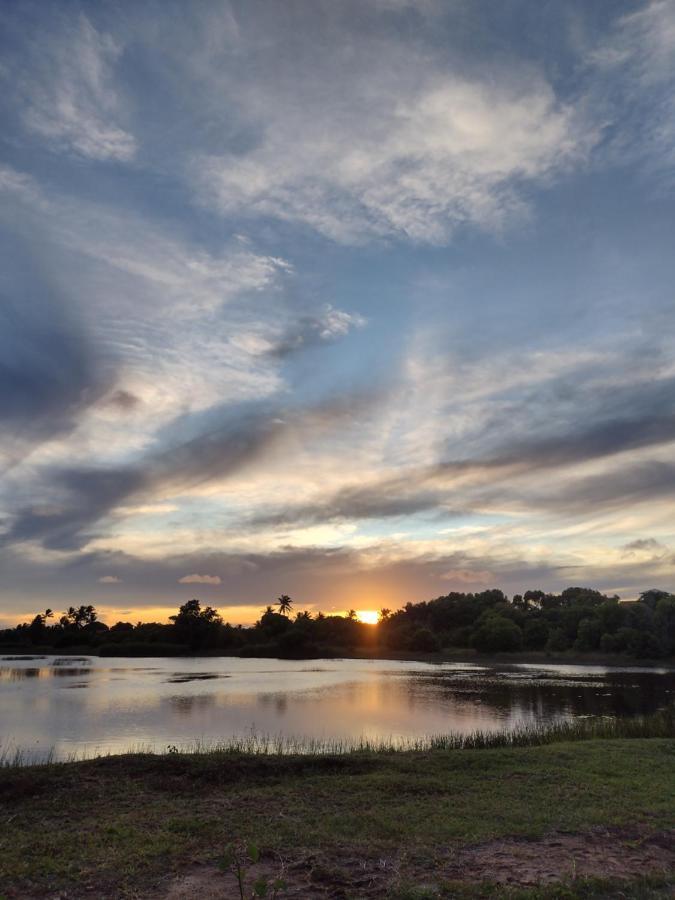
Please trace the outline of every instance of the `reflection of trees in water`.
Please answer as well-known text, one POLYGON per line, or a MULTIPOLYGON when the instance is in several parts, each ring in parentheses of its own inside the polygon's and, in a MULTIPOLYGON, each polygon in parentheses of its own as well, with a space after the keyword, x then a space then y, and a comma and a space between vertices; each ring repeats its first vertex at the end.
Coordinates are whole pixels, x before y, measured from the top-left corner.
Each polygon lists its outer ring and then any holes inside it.
POLYGON ((216 697, 212 694, 201 694, 197 695, 175 695, 167 698, 172 711, 182 716, 189 716, 208 709, 215 704, 216 697))
POLYGON ((20 681, 26 679, 36 678, 41 679, 48 679, 56 677, 81 677, 91 674, 92 670, 90 667, 85 668, 73 667, 68 668, 60 666, 55 668, 47 667, 4 667, 0 668, 0 681, 20 681))
POLYGON ((50 671, 35 667, 25 668, 12 668, 9 667, 0 669, 0 681, 19 681, 25 679, 31 678, 48 677, 50 671))
POLYGON ((93 668, 89 667, 65 667, 61 666, 48 670, 53 677, 79 677, 91 674, 93 668))
POLYGON ((431 686, 435 696, 448 702, 469 700, 489 706, 513 718, 515 714, 524 719, 545 719, 567 714, 573 716, 630 716, 651 714, 673 703, 675 698, 675 673, 664 674, 608 672, 591 681, 587 674, 576 679, 569 676, 559 677, 509 677, 508 673, 493 673, 465 678, 434 676, 409 682, 413 691, 416 684, 431 686))

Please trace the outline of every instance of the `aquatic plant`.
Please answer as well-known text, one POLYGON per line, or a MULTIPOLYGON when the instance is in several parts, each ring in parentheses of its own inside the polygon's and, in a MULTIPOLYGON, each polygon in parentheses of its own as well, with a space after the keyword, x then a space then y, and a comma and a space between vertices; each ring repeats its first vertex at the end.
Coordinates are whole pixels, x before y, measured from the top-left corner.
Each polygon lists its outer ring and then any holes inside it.
MULTIPOLYGON (((158 753, 152 745, 139 745, 129 750, 130 754, 155 754, 160 755, 197 754, 260 755, 266 756, 372 754, 425 751, 479 750, 483 749, 536 746, 554 743, 603 739, 672 738, 675 734, 675 709, 671 707, 647 716, 625 717, 592 717, 558 721, 546 724, 521 724, 512 729, 492 730, 478 730, 465 734, 443 734, 409 738, 391 738, 382 740, 338 738, 322 739, 303 736, 270 735, 253 731, 218 742, 193 741, 181 746, 174 744, 166 746, 158 753)), ((37 757, 30 750, 0 744, 0 767, 69 762, 90 758, 85 754, 69 754, 67 759, 58 758, 53 748, 37 757)))

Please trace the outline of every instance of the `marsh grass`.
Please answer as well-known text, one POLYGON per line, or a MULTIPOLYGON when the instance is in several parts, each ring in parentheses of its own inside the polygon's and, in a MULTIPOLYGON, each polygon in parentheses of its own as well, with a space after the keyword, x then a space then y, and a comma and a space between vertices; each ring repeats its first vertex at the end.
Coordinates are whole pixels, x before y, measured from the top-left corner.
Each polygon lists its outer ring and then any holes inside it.
MULTIPOLYGON (((675 711, 671 708, 649 716, 613 718, 607 717, 580 718, 545 724, 522 724, 510 729, 482 731, 478 730, 465 734, 430 735, 417 738, 389 738, 382 740, 373 740, 363 737, 356 739, 297 737, 291 736, 262 734, 254 731, 222 741, 208 742, 197 739, 181 746, 172 744, 159 749, 153 745, 138 745, 129 749, 127 753, 164 755, 187 754, 228 754, 240 756, 267 756, 378 755, 391 753, 489 749, 539 746, 553 743, 610 739, 675 738, 675 711)), ((0 745, 0 768, 41 764, 68 763, 117 754, 71 753, 66 756, 59 755, 53 748, 39 754, 22 748, 0 745)))

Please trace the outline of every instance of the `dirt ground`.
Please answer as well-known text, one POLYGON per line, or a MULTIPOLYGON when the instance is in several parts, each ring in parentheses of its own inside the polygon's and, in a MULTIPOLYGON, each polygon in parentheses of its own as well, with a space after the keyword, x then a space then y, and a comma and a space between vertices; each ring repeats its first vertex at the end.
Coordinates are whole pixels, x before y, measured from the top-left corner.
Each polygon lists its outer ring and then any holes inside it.
MULTIPOLYGON (((287 886, 278 896, 286 898, 385 898, 402 879, 419 887, 450 881, 475 884, 482 881, 518 887, 534 887, 579 878, 632 879, 649 874, 664 875, 675 872, 675 831, 646 834, 635 831, 602 829, 583 834, 552 834, 541 840, 506 839, 487 842, 435 854, 433 859, 425 858, 418 852, 404 855, 376 857, 339 856, 329 857, 319 852, 286 859, 269 856, 249 868, 245 877, 249 895, 255 881, 261 877, 270 881, 281 875, 287 886)), ((153 894, 153 900, 221 900, 240 897, 235 877, 212 866, 199 866, 153 894)))

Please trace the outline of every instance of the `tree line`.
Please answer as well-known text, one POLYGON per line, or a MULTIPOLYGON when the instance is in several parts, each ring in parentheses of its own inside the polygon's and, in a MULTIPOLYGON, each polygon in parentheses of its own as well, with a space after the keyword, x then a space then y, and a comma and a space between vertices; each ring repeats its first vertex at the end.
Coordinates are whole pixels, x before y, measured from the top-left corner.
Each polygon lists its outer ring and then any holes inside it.
POLYGON ((497 588, 476 593, 453 593, 425 602, 407 604, 398 610, 381 609, 377 626, 361 623, 353 609, 346 616, 293 610, 293 600, 285 594, 265 609, 253 627, 234 626, 224 621, 218 610, 193 598, 180 607, 168 624, 119 621, 110 627, 99 621, 94 605, 71 607, 57 619, 49 608, 30 621, 0 632, 0 649, 58 650, 71 651, 78 648, 110 656, 223 652, 237 655, 299 657, 346 655, 354 651, 435 652, 463 648, 485 653, 523 652, 621 654, 635 658, 656 659, 675 655, 675 594, 654 589, 643 592, 637 601, 621 602, 618 596, 608 596, 590 588, 570 587, 558 594, 534 590, 508 597, 497 588))

